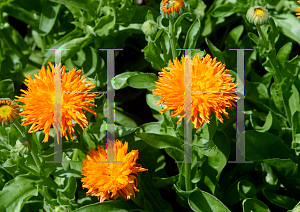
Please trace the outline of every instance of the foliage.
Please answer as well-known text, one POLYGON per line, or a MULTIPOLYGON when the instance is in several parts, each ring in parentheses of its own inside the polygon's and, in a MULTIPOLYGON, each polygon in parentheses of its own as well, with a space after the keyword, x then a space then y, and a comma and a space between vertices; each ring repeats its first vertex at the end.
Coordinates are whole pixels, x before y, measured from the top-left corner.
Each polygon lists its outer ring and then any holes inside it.
POLYGON ((295 14, 298 6, 296 1, 262 0, 185 0, 185 12, 171 25, 160 13, 160 0, 145 0, 143 5, 131 0, 2 0, 0 4, 0 98, 13 98, 20 95, 20 89, 27 89, 23 83, 26 73, 32 77, 49 62, 54 62, 54 48, 69 49, 62 51, 62 61, 68 71, 74 68, 83 70, 85 76, 94 81, 97 91, 106 91, 107 82, 107 52, 103 49, 114 48, 123 48, 115 51, 115 75, 114 79, 115 97, 115 137, 129 143, 129 150, 139 150, 139 163, 149 170, 138 177, 138 190, 136 196, 126 201, 122 198, 100 203, 96 197, 87 196, 81 184, 82 163, 91 147, 95 148, 98 144, 105 148, 106 136, 106 95, 96 97, 96 117, 86 113, 90 125, 84 131, 75 124, 77 139, 67 141, 63 138, 63 160, 70 163, 45 163, 54 160, 54 129, 50 130, 49 143, 41 143, 44 136, 43 132, 27 133, 30 126, 22 127, 26 137, 32 141, 32 150, 27 156, 16 151, 16 142, 22 135, 14 125, 7 127, 0 126, 0 211, 48 211, 165 211, 201 211, 205 212, 242 211, 286 211, 293 212, 299 209, 300 183, 299 163, 300 145, 300 108, 299 104, 300 78, 299 67, 300 23, 295 14), (178 57, 184 55, 184 50, 172 50, 172 47, 193 49, 191 55, 209 53, 223 63, 237 81, 242 82, 237 74, 237 53, 231 49, 253 49, 245 52, 245 131, 241 134, 245 139, 245 160, 254 163, 227 163, 236 160, 236 148, 243 148, 242 140, 236 143, 236 112, 228 110, 230 119, 225 118, 223 124, 212 114, 210 123, 192 131, 193 136, 192 143, 193 161, 202 161, 191 165, 191 190, 186 189, 186 166, 175 161, 184 161, 184 123, 177 124, 178 116, 171 117, 169 112, 160 115, 161 106, 157 104, 159 97, 154 97, 152 92, 160 70, 168 65, 174 54, 178 57), (256 32, 257 27, 249 23, 246 18, 247 9, 256 5, 266 6, 271 16, 268 24, 261 26, 261 36, 256 32), (155 35, 145 35, 142 30, 143 23, 150 20, 156 22, 158 28, 155 35))

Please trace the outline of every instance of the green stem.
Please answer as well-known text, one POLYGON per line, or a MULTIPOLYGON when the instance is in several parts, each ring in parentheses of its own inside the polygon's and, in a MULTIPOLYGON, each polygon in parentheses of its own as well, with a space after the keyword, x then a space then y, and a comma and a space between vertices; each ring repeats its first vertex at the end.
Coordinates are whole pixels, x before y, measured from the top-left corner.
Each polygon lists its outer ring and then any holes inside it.
POLYGON ((72 157, 72 161, 77 161, 78 156, 79 152, 77 148, 76 148, 74 152, 72 157))
POLYGON ((35 162, 38 169, 39 170, 40 170, 41 162, 37 154, 37 149, 32 149, 31 154, 35 162))
POLYGON ((171 46, 172 54, 174 60, 177 56, 176 47, 176 40, 174 32, 174 19, 169 19, 169 35, 171 46))
POLYGON ((274 71, 274 77, 279 87, 279 91, 281 94, 281 98, 282 98, 286 116, 290 125, 291 125, 291 117, 289 109, 289 107, 284 100, 284 99, 281 86, 282 80, 282 78, 280 72, 278 64, 277 66, 276 56, 274 52, 275 51, 269 51, 269 43, 268 43, 266 38, 261 29, 260 25, 257 25, 257 28, 259 36, 262 38, 263 44, 265 47, 267 51, 267 56, 274 71))
POLYGON ((23 127, 21 125, 18 120, 15 120, 13 124, 14 124, 14 125, 19 131, 22 136, 23 137, 27 137, 25 135, 25 131, 23 127))
POLYGON ((19 162, 18 166, 23 169, 27 171, 29 173, 31 173, 36 176, 39 176, 39 173, 35 170, 24 165, 20 163, 19 162))
POLYGON ((186 162, 184 163, 185 167, 185 183, 186 191, 188 191, 192 190, 191 177, 191 163, 186 162))
POLYGON ((257 25, 257 28, 259 36, 262 38, 263 44, 268 51, 269 47, 269 46, 267 41, 264 35, 260 26, 261 25, 257 25))

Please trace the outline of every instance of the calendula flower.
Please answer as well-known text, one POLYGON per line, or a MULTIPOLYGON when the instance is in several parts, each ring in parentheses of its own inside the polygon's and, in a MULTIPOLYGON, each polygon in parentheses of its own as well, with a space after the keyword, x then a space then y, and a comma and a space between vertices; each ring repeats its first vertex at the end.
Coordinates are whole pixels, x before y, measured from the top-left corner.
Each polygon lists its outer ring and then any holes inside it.
POLYGON ((8 126, 14 122, 14 121, 18 119, 19 115, 19 107, 18 107, 16 102, 8 98, 0 98, 0 122, 2 126, 8 126))
MULTIPOLYGON (((203 126, 204 122, 209 123, 209 118, 212 110, 218 119, 223 123, 223 119, 221 115, 222 113, 228 118, 228 114, 225 109, 228 107, 232 109, 237 99, 234 89, 236 89, 237 85, 231 81, 233 80, 229 74, 229 70, 224 70, 225 66, 221 62, 217 62, 215 57, 213 60, 208 53, 205 57, 200 58, 200 55, 195 55, 191 62, 192 73, 191 96, 191 117, 189 117, 188 122, 192 117, 192 122, 197 130, 201 126, 203 126)), ((161 110, 161 114, 168 110, 174 110, 170 115, 175 116, 180 115, 180 118, 177 123, 178 125, 181 121, 186 115, 184 112, 185 92, 184 76, 185 64, 185 57, 183 56, 180 63, 177 59, 170 62, 170 66, 161 70, 163 71, 159 73, 159 78, 154 91, 154 96, 161 96, 160 101, 157 103, 167 106, 161 110)))
MULTIPOLYGON (((23 93, 21 98, 19 96, 17 101, 26 104, 18 106, 24 109, 19 115, 24 115, 22 126, 32 124, 28 132, 31 133, 42 129, 45 134, 43 142, 48 142, 50 126, 54 126, 55 89, 54 80, 55 67, 49 61, 50 69, 48 65, 46 70, 45 66, 38 72, 40 73, 34 75, 36 79, 32 79, 30 75, 25 75, 26 78, 24 82, 28 89, 26 91, 21 89, 23 93)), ((62 117, 62 135, 68 140, 66 128, 72 140, 73 140, 72 134, 76 137, 73 126, 78 123, 83 130, 88 126, 88 122, 83 110, 85 110, 96 116, 97 114, 88 106, 97 106, 91 103, 98 94, 87 93, 95 86, 88 81, 84 82, 83 81, 86 77, 79 73, 83 70, 76 70, 75 68, 66 73, 64 65, 61 69, 62 73, 61 87, 62 95, 61 103, 62 117), (73 119, 77 123, 71 124, 73 119)))
POLYGON ((269 20, 269 13, 267 9, 261 6, 255 6, 248 9, 246 16, 247 20, 251 23, 255 25, 262 25, 268 22, 269 20))
MULTIPOLYGON (((297 18, 300 18, 300 13, 296 13, 297 18)), ((296 11, 299 12, 300 12, 300 7, 297 7, 296 11)), ((298 0, 299 5, 300 4, 300 0, 298 0)))
POLYGON ((82 163, 87 166, 82 167, 83 172, 82 175, 86 176, 80 180, 83 182, 83 188, 89 189, 86 195, 97 196, 101 203, 102 202, 107 199, 107 200, 111 199, 116 200, 119 196, 123 196, 125 200, 130 199, 130 196, 135 195, 135 191, 139 191, 137 188, 137 177, 139 172, 148 171, 140 165, 135 162, 138 158, 138 150, 133 150, 129 153, 127 153, 128 147, 127 141, 123 146, 123 143, 117 139, 115 142, 115 161, 122 161, 122 163, 102 163, 98 161, 106 161, 106 155, 107 151, 98 144, 98 151, 92 148, 91 147, 91 152, 87 155, 86 160, 82 163))
POLYGON ((183 13, 184 8, 184 4, 183 0, 162 0, 161 4, 160 5, 161 10, 160 11, 164 18, 172 19, 176 18, 183 13))

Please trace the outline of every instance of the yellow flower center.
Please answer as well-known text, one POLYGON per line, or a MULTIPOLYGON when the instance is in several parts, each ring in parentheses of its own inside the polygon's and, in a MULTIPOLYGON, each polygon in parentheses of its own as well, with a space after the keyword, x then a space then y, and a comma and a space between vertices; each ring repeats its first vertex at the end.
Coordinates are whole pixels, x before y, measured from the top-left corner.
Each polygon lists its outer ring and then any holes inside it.
POLYGON ((174 0, 171 0, 166 3, 166 8, 176 7, 179 6, 180 3, 178 1, 174 0))
POLYGON ((253 9, 255 10, 254 11, 257 16, 265 16, 265 12, 267 12, 262 9, 263 8, 258 7, 253 9))
POLYGON ((9 117, 12 112, 13 112, 13 108, 8 105, 0 105, 0 117, 3 118, 9 117))

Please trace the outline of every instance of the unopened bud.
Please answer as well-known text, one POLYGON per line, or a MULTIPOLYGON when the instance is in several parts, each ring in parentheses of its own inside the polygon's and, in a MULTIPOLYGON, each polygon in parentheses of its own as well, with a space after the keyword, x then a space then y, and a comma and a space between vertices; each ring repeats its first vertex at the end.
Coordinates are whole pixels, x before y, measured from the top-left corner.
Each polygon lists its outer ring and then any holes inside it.
POLYGON ((262 25, 268 22, 269 18, 269 13, 267 9, 261 6, 253 6, 255 7, 251 7, 247 12, 246 17, 249 22, 255 25, 262 25))
POLYGON ((142 30, 144 34, 150 36, 156 34, 158 27, 157 28, 157 23, 155 21, 149 20, 145 22, 144 22, 142 26, 142 30))
POLYGON ((19 138, 16 142, 15 148, 20 154, 24 155, 28 155, 30 152, 32 148, 32 144, 30 140, 25 137, 23 137, 19 138))

